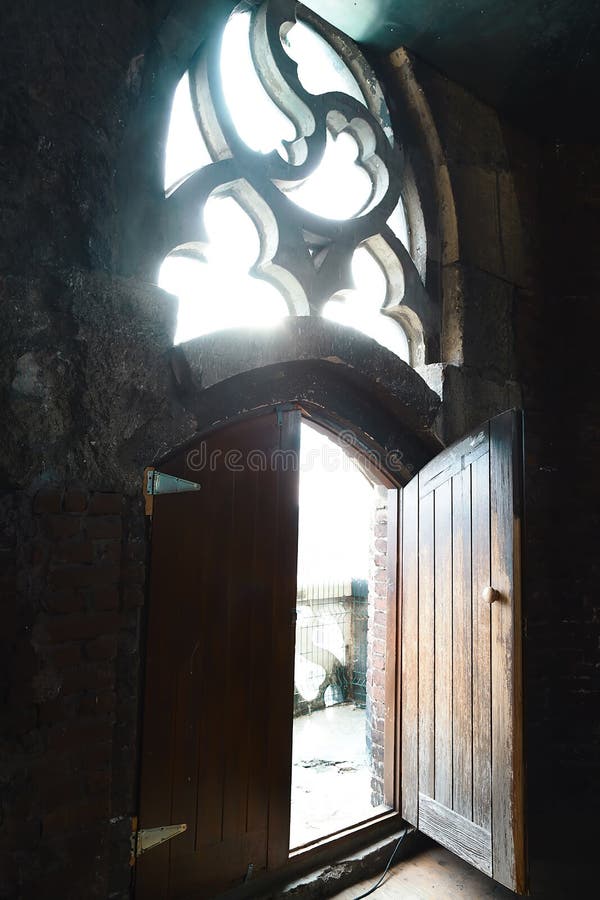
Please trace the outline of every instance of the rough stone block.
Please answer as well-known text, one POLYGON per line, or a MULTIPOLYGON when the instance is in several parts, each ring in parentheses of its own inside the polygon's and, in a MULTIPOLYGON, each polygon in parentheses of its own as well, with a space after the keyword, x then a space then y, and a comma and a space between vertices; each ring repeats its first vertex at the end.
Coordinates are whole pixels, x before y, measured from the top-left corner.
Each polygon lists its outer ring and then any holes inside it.
POLYGON ((70 515, 45 515, 41 520, 41 525, 43 533, 53 540, 72 538, 80 532, 81 524, 81 518, 70 515))
POLYGON ((116 635, 105 635, 88 642, 84 645, 84 652, 87 658, 91 660, 114 659, 117 651, 117 639, 116 635))
POLYGON ((94 545, 89 541, 68 541, 56 544, 52 549, 53 561, 61 563, 81 564, 92 563, 94 556, 94 545))
POLYGON ((89 514, 94 515, 121 515, 123 504, 123 498, 121 494, 96 492, 91 495, 89 506, 89 514))
POLYGON ((133 586, 126 589, 123 594, 123 603, 125 609, 135 609, 143 606, 145 598, 143 589, 137 586, 133 586))
POLYGON ((114 664, 102 661, 79 665, 76 669, 68 670, 62 673, 62 691, 65 695, 78 694, 83 691, 103 692, 114 688, 115 680, 114 664))
POLYGON ((111 539, 120 540, 122 533, 122 523, 120 517, 114 515, 108 516, 91 517, 85 520, 85 533, 90 540, 106 540, 111 539))
POLYGON ((480 375, 489 379, 504 382, 511 380, 516 376, 514 323, 516 291, 514 287, 503 279, 470 268, 463 271, 463 281, 465 293, 464 302, 464 365, 477 371, 480 375))
POLYGON ((503 125, 496 110, 477 98, 459 84, 449 79, 420 59, 415 58, 414 63, 417 78, 428 100, 443 149, 448 159, 452 162, 505 170, 509 165, 509 156, 505 140, 503 125))
POLYGON ((120 564, 122 553, 122 547, 120 542, 116 540, 111 540, 107 541, 94 541, 94 557, 96 563, 100 563, 117 565, 120 564))
POLYGON ((473 165, 455 165, 450 170, 453 187, 459 227, 460 251, 460 259, 462 263, 480 268, 484 271, 504 277, 505 267, 501 241, 498 178, 496 171, 473 165))
POLYGON ((535 178, 535 173, 531 173, 527 185, 527 175, 523 176, 524 185, 517 182, 512 172, 505 172, 498 175, 498 186, 500 229, 504 267, 504 277, 514 284, 523 287, 531 286, 534 280, 534 252, 532 237, 537 223, 533 217, 532 204, 529 198, 534 189, 531 183, 535 178))
POLYGON ((45 643, 49 642, 60 643, 88 640, 102 635, 117 633, 121 626, 121 617, 116 611, 90 614, 75 614, 63 617, 52 617, 46 616, 40 617, 33 630, 33 637, 36 642, 45 643))
POLYGON ((105 587, 103 588, 95 588, 90 593, 90 604, 93 609, 98 610, 114 610, 118 608, 119 604, 119 591, 117 587, 105 587))
POLYGON ((46 592, 43 597, 42 602, 43 607, 49 612, 64 614, 81 611, 85 605, 85 595, 79 590, 72 588, 65 588, 67 589, 46 592))
POLYGON ((96 715, 101 716, 109 715, 115 711, 117 703, 116 692, 109 690, 107 691, 87 693, 82 696, 79 702, 78 711, 79 715, 86 716, 92 716, 96 715))
POLYGON ((119 566, 107 565, 71 565, 56 569, 50 573, 49 583, 54 589, 72 588, 99 587, 118 583, 119 577, 119 566))
POLYGON ((38 492, 34 499, 33 511, 37 515, 47 513, 61 513, 62 492, 58 490, 49 490, 45 489, 38 492))
POLYGON ((82 513, 86 511, 88 501, 88 497, 85 492, 76 490, 68 490, 64 496, 64 508, 65 512, 82 513))

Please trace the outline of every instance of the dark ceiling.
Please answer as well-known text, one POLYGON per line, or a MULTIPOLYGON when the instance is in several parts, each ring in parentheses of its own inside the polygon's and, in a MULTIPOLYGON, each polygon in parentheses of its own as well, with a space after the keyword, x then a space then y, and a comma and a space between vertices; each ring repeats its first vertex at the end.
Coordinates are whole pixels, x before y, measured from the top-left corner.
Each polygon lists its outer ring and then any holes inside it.
POLYGON ((307 5, 365 46, 388 52, 402 44, 489 103, 530 129, 549 138, 590 137, 600 134, 600 0, 308 0, 307 5))

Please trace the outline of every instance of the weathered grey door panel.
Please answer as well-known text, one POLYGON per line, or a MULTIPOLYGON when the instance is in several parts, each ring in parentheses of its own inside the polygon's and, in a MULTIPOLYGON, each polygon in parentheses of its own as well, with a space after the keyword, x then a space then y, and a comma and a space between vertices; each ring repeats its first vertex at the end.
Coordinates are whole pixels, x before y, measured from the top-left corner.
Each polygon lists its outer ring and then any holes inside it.
POLYGON ((522 695, 520 563, 521 495, 521 416, 514 411, 498 417, 437 456, 403 490, 401 542, 401 713, 402 759, 401 807, 404 818, 512 890, 525 890, 525 859, 523 822, 522 695))

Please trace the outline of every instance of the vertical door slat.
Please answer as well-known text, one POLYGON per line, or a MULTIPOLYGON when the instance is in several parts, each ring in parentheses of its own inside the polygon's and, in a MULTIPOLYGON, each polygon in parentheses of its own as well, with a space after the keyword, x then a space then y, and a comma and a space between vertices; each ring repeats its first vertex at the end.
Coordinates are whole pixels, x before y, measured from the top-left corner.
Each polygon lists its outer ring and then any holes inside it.
POLYGON ((435 490, 435 794, 434 799, 448 808, 452 808, 453 763, 452 718, 452 544, 452 482, 448 481, 435 490))
MULTIPOLYGON (((227 613, 223 587, 223 569, 213 564, 208 565, 202 580, 203 600, 209 607, 204 633, 196 635, 201 645, 195 653, 194 662, 201 666, 206 686, 200 697, 196 698, 197 709, 201 709, 200 727, 202 732, 198 766, 197 831, 196 845, 198 849, 220 843, 222 837, 223 815, 223 788, 225 776, 225 765, 223 723, 223 695, 225 639, 227 626, 227 613), (214 691, 213 685, 220 682, 221 691, 214 691), (206 734, 212 735, 211 740, 206 740, 206 734)), ((214 473, 210 501, 201 507, 202 513, 208 517, 212 525, 207 541, 207 550, 211 560, 218 559, 222 548, 221 543, 231 521, 232 485, 230 480, 216 477, 219 473, 214 473)))
MULTIPOLYGON (((248 783, 250 774, 247 742, 240 739, 239 732, 246 733, 251 725, 254 712, 250 704, 251 694, 248 688, 252 678, 252 652, 248 639, 251 627, 253 580, 253 540, 248 539, 248 523, 254 523, 257 494, 257 473, 247 471, 234 476, 230 552, 226 575, 227 579, 227 602, 229 618, 227 664, 232 672, 245 674, 243 679, 236 675, 231 684, 226 699, 225 708, 240 710, 237 718, 229 717, 224 721, 226 773, 223 795, 223 836, 225 840, 246 833, 248 783)), ((257 860, 252 863, 257 867, 257 860)))
POLYGON ((470 468, 465 468, 453 478, 453 810, 469 820, 472 813, 472 655, 471 608, 471 567, 470 468))
POLYGON ((403 489, 402 516, 402 675, 401 691, 402 695, 402 766, 401 811, 404 818, 414 825, 418 825, 418 501, 418 476, 403 489))
POLYGON ((475 460, 472 467, 473 500, 472 507, 472 582, 473 610, 473 821, 489 831, 491 827, 491 735, 490 622, 491 613, 489 601, 484 597, 484 589, 491 585, 490 558, 489 460, 489 453, 475 460))
POLYGON ((420 499, 419 506, 419 640, 418 678, 419 682, 418 704, 419 710, 419 791, 429 796, 433 796, 435 787, 435 727, 434 713, 435 691, 435 638, 434 521, 434 491, 420 499))
MULTIPOLYGON (((193 586, 194 602, 184 603, 175 584, 171 616, 179 618, 177 631, 180 653, 180 664, 177 668, 176 709, 176 729, 173 771, 181 776, 174 778, 170 821, 174 823, 186 823, 189 829, 181 836, 178 849, 194 850, 197 837, 197 805, 199 758, 198 720, 186 717, 185 712, 192 700, 204 705, 205 701, 203 686, 206 682, 203 666, 206 658, 205 649, 193 636, 205 634, 207 605, 203 600, 204 595, 202 582, 203 560, 209 544, 205 518, 196 515, 200 508, 197 494, 189 493, 175 501, 172 496, 167 501, 178 506, 178 513, 188 520, 197 522, 197 529, 187 529, 176 538, 177 547, 171 560, 177 568, 181 580, 193 586), (182 639, 182 635, 188 636, 190 640, 182 639)), ((206 491, 202 501, 203 506, 208 503, 209 485, 205 485, 206 491)), ((159 501, 168 499, 158 497, 159 501)))
POLYGON ((520 543, 520 502, 518 452, 520 448, 519 428, 515 417, 503 416, 490 422, 490 461, 491 559, 492 585, 500 594, 492 606, 491 638, 492 650, 492 821, 493 877, 508 886, 516 885, 517 890, 523 889, 525 880, 524 861, 523 806, 522 714, 521 703, 522 693, 521 624, 519 565, 520 543))
MULTIPOLYGON (((271 729, 269 748, 270 783, 268 864, 271 869, 280 866, 288 859, 290 822, 294 672, 295 617, 297 586, 298 515, 299 500, 298 478, 291 478, 282 461, 277 471, 276 512, 278 522, 277 537, 277 553, 274 563, 275 577, 271 605, 271 615, 273 631, 271 683, 269 697, 270 713, 278 727, 271 729)), ((300 449, 300 411, 294 410, 284 414, 280 427, 279 446, 282 460, 295 454, 297 466, 300 449)))

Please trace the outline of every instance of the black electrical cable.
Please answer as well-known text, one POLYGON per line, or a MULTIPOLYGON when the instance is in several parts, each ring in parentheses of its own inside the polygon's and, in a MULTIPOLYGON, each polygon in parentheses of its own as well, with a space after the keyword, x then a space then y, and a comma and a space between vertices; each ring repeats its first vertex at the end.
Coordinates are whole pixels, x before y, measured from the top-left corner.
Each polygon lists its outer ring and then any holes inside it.
POLYGON ((382 884, 390 868, 396 854, 403 841, 408 834, 414 832, 415 828, 407 828, 400 837, 396 843, 384 871, 376 884, 364 893, 358 896, 353 900, 362 900, 375 892, 382 884))

